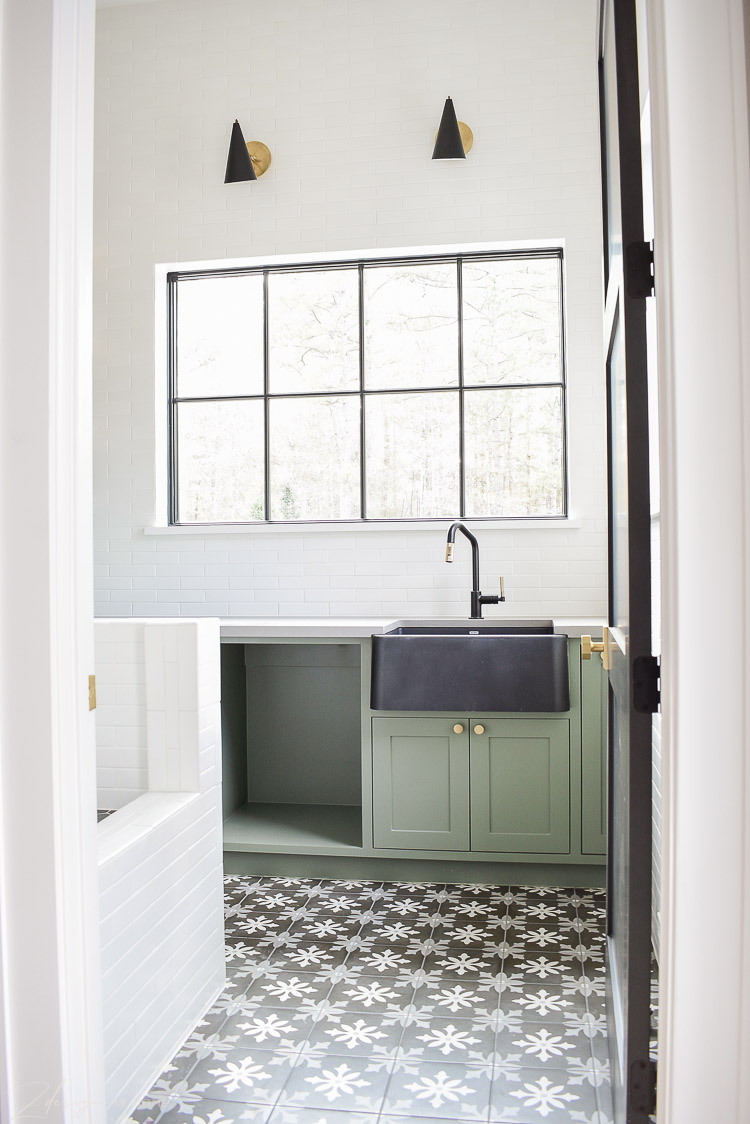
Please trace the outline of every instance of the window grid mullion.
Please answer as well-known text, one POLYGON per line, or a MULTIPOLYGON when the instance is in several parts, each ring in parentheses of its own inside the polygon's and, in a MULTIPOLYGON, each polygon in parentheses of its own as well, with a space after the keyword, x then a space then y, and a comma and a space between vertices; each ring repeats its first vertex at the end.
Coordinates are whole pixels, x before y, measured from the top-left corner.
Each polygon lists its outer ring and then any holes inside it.
MULTIPOLYGON (((304 392, 272 393, 267 396, 270 400, 282 400, 292 398, 349 397, 397 394, 455 393, 460 389, 456 386, 446 386, 377 388, 361 390, 336 390, 304 392)), ((464 385, 461 389, 472 393, 505 390, 545 389, 555 387, 564 389, 565 384, 561 381, 536 383, 512 383, 464 385)), ((262 394, 252 395, 186 396, 182 398, 177 397, 172 400, 177 404, 198 402, 262 401, 266 396, 262 394)))
POLYGON ((264 269, 263 276, 263 398, 264 406, 264 498, 265 520, 271 521, 270 478, 270 408, 269 385, 269 318, 268 297, 269 271, 264 269))
POLYGON ((167 462, 169 491, 168 496, 169 515, 171 522, 178 523, 178 497, 177 416, 176 395, 177 352, 176 341, 178 287, 175 279, 170 279, 169 285, 167 351, 168 351, 168 439, 167 462))
POLYGON ((364 266, 361 262, 358 267, 358 283, 359 379, 360 415, 360 516, 364 521, 367 517, 366 438, 366 422, 364 384, 365 374, 364 367, 365 345, 364 316, 364 266))
POLYGON ((459 514, 462 519, 465 515, 465 453, 464 398, 463 324, 463 283, 462 260, 459 256, 456 263, 457 273, 457 324, 459 403, 459 514))

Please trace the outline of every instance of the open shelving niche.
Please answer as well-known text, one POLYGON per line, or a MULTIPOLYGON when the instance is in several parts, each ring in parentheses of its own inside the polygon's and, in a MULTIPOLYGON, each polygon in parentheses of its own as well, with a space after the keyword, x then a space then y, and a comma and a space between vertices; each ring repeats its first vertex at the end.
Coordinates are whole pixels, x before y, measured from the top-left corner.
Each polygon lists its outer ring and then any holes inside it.
POLYGON ((364 677, 369 677, 369 651, 358 641, 298 642, 280 639, 274 641, 222 643, 222 711, 224 850, 350 856, 363 853, 363 722, 362 705, 364 677))

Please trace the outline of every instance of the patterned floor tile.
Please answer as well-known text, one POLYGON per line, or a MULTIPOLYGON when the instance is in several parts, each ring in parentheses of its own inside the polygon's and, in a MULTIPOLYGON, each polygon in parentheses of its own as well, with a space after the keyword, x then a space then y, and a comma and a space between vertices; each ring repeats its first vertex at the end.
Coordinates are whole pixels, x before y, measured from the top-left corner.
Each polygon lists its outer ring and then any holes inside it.
POLYGON ((596 1093, 591 1087, 582 1083, 568 1069, 563 1071, 550 1068, 544 1070, 523 1068, 511 1074, 499 1073, 493 1078, 491 1094, 489 1119, 492 1124, 529 1122, 544 1121, 548 1124, 571 1124, 573 1113, 580 1113, 579 1120, 589 1121, 597 1110, 596 1093))
POLYGON ((492 1052, 494 1047, 495 1033, 490 1027, 477 1027, 469 1020, 456 1018, 452 1019, 437 1016, 425 1027, 410 1027, 405 1029, 401 1041, 401 1051, 414 1051, 413 1056, 421 1056, 425 1062, 443 1062, 467 1065, 470 1054, 486 1055, 492 1052))
POLYGON ((444 1117, 440 1118, 423 1116, 415 1116, 410 1113, 403 1115, 388 1114, 379 1116, 378 1124, 403 1124, 407 1119, 409 1124, 436 1124, 436 1120, 440 1120, 440 1124, 457 1124, 459 1118, 444 1117))
POLYGON ((154 1124, 159 1112, 156 1112, 140 1105, 131 1114, 124 1123, 127 1124, 154 1124))
POLYGON ((501 969, 502 958, 496 954, 485 949, 461 949, 449 948, 444 951, 431 954, 425 958, 424 966, 427 970, 439 972, 442 978, 477 981, 495 974, 501 969))
POLYGON ((518 1057, 520 1065, 527 1068, 554 1069, 565 1069, 567 1062, 567 1058, 581 1052, 562 1026, 546 1026, 525 1021, 520 1028, 504 1028, 497 1033, 495 1049, 504 1056, 513 1055, 518 1057))
POLYGON ((297 937, 294 944, 270 948, 268 954, 274 964, 287 972, 318 972, 323 968, 343 963, 347 955, 346 948, 336 948, 332 942, 315 941, 309 942, 297 937))
POLYGON ((361 973, 355 981, 349 980, 336 985, 332 989, 330 996, 331 1001, 344 1003, 348 1011, 381 1012, 390 1004, 407 1005, 411 1000, 415 989, 407 983, 399 983, 397 977, 372 976, 361 973))
POLYGON ((597 1105, 600 1115, 595 1124, 613 1124, 614 1111, 613 1107, 611 1087, 609 1080, 605 1080, 596 1090, 596 1095, 597 1105))
POLYGON ((192 1072, 190 1080, 196 1087, 201 1086, 206 1099, 273 1105, 293 1072, 291 1066, 272 1052, 249 1048, 229 1051, 222 1060, 206 1059, 198 1063, 192 1072))
POLYGON ((320 1046, 328 1053, 334 1053, 342 1056, 381 1057, 384 1051, 391 1051, 394 1055, 403 1034, 403 1028, 396 1026, 384 1026, 378 1015, 354 1012, 342 1016, 339 1022, 324 1022, 316 1024, 311 1031, 308 1040, 310 1046, 320 1046))
POLYGON ((244 936, 228 936, 225 942, 225 959, 228 967, 236 967, 251 963, 257 963, 268 958, 268 950, 257 940, 251 940, 244 936))
POLYGON ((259 1006, 246 1014, 234 1016, 222 1029, 222 1033, 226 1033, 229 1026, 233 1032, 241 1033, 240 1047, 252 1049, 274 1050, 280 1042, 292 1040, 299 1046, 307 1036, 307 1032, 295 1021, 293 1010, 287 1010, 266 1006, 259 1006))
POLYGON ((273 1110, 269 1124, 372 1124, 379 1119, 377 1112, 371 1114, 358 1112, 338 1111, 328 1108, 324 1110, 278 1106, 273 1110))
POLYGON ((426 1062, 420 1066, 418 1075, 394 1072, 390 1082, 384 1108, 385 1113, 400 1115, 416 1110, 420 1114, 428 1113, 436 1119, 487 1120, 491 1081, 481 1070, 471 1071, 466 1066, 442 1062, 438 1063, 426 1062))
POLYGON ((140 1115, 143 1110, 155 1120, 160 1114, 175 1111, 190 1115, 198 1111, 197 1107, 206 1097, 211 1098, 209 1090, 210 1081, 202 1081, 192 1076, 172 1081, 168 1073, 159 1078, 146 1095, 137 1110, 140 1115))
POLYGON ((523 887, 231 876, 224 881, 228 986, 132 1116, 133 1124, 226 1124, 247 1120, 265 1124, 422 1124, 476 1120, 522 1124, 609 1124, 611 1111, 604 1003, 603 925, 605 900, 599 892, 523 887))
POLYGON ((410 952, 407 948, 373 944, 366 948, 354 950, 349 955, 346 962, 348 966, 359 970, 364 974, 373 975, 398 976, 403 970, 415 970, 422 967, 424 959, 424 954, 417 952, 410 952))
POLYGON ((354 1056, 345 1057, 328 1051, 323 1063, 319 1069, 298 1068, 294 1070, 279 1100, 279 1105, 285 1107, 345 1110, 343 1111, 377 1113, 382 1105, 390 1074, 371 1068, 369 1058, 354 1056))
POLYGON ((267 1007, 276 1007, 288 1009, 295 1008, 302 999, 309 998, 321 999, 327 996, 332 986, 330 979, 324 976, 307 972, 279 971, 271 978, 262 976, 251 981, 245 993, 249 1001, 261 1003, 267 1007))
POLYGON ((208 1099, 202 1099, 194 1108, 194 1113, 188 1114, 177 1109, 173 1109, 161 1116, 158 1124, 244 1124, 248 1122, 255 1124, 266 1124, 272 1111, 272 1105, 253 1105, 238 1101, 233 1103, 208 1099))
POLYGON ((531 986, 524 988, 521 993, 508 992, 501 998, 501 1006, 508 1011, 520 1011, 526 1021, 548 1023, 564 1023, 565 1015, 585 1008, 585 1001, 574 995, 565 994, 562 988, 553 983, 541 985, 536 980, 531 986))
POLYGON ((404 919, 382 915, 369 920, 362 920, 362 935, 377 944, 387 946, 404 946, 416 949, 417 944, 430 936, 423 925, 418 924, 412 919, 404 919))
POLYGON ((361 921, 348 915, 329 915, 322 912, 315 912, 305 909, 300 916, 289 921, 288 931, 309 941, 334 941, 343 935, 350 936, 358 932, 361 926, 361 921))

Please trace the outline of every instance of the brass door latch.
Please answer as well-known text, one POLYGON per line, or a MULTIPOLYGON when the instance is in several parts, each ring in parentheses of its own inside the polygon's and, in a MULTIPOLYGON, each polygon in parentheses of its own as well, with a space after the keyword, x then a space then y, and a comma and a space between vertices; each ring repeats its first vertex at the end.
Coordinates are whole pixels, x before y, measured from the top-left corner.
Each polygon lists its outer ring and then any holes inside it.
POLYGON ((591 635, 583 635, 581 638, 581 658, 589 660, 593 652, 597 652, 601 653, 603 665, 605 670, 609 670, 610 666, 609 653, 609 645, 608 628, 603 628, 603 640, 600 642, 593 641, 591 635))

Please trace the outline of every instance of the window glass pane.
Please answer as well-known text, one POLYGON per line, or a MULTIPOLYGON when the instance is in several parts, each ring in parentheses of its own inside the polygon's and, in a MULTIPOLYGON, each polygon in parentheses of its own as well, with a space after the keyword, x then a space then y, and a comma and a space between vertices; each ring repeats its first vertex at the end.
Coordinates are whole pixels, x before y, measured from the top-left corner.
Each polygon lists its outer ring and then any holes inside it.
POLYGON ((354 270, 330 270, 293 273, 270 273, 268 284, 269 346, 269 389, 271 393, 355 390, 359 387, 359 337, 358 272, 354 270))
POLYGON ((176 393, 178 397, 210 397, 230 395, 254 395, 263 393, 263 284, 261 275, 231 275, 220 277, 179 280, 177 284, 177 368, 176 393))
POLYGON ((385 394, 368 396, 366 400, 366 456, 367 494, 366 513, 369 518, 396 518, 454 516, 459 510, 459 406, 457 393, 421 393, 417 394, 385 394))
POLYGON ((466 516, 494 516, 563 515, 563 487, 562 392, 558 387, 521 389, 466 391, 464 412, 465 424, 466 516))
POLYGON ((182 523, 203 522, 244 522, 264 519, 264 413, 262 400, 226 402, 182 403, 177 405, 178 501, 178 521, 182 523))
POLYGON ((560 323, 559 266, 558 259, 537 258, 524 260, 478 261, 465 262, 463 266, 463 306, 464 382, 468 385, 562 381, 560 323))
POLYGON ((365 386, 370 389, 456 386, 458 381, 457 338, 457 275, 455 263, 431 263, 433 264, 384 267, 369 267, 364 270, 365 386))
POLYGON ((332 397, 276 399, 270 402, 269 436, 270 452, 271 520, 287 520, 359 519, 360 515, 360 397, 332 397))

